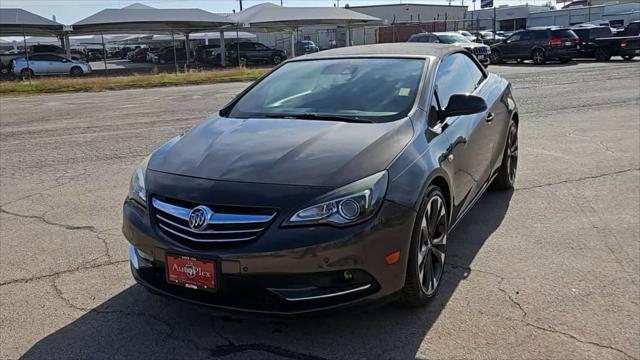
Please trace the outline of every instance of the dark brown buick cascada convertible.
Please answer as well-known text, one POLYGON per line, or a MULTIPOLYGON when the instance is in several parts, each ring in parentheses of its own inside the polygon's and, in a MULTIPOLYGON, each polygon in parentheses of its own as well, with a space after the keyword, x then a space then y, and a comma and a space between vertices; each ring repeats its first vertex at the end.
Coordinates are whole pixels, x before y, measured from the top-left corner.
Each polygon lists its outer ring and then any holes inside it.
POLYGON ((411 43, 350 47, 320 52, 287 61, 247 88, 214 116, 156 149, 134 172, 124 207, 123 233, 129 241, 132 273, 138 283, 155 293, 226 310, 278 314, 297 314, 339 307, 356 306, 391 299, 415 306, 430 302, 442 282, 449 232, 488 188, 512 189, 518 162, 518 111, 507 80, 487 72, 469 51, 448 45, 411 43))

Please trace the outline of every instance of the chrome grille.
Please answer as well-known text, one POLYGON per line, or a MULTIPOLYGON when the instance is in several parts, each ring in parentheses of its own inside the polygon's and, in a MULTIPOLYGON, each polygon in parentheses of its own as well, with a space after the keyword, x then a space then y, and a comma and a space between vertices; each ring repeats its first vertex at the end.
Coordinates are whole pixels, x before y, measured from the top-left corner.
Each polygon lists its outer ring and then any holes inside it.
POLYGON ((180 241, 189 241, 203 243, 236 242, 254 240, 265 230, 276 215, 275 210, 265 209, 250 209, 242 208, 231 211, 214 207, 209 207, 212 211, 207 220, 208 225, 202 229, 195 230, 189 226, 189 217, 192 209, 200 204, 191 204, 152 197, 152 204, 155 210, 155 220, 161 231, 170 238, 180 241))
POLYGON ((491 52, 489 47, 487 46, 479 46, 471 49, 472 53, 476 55, 489 55, 491 52))

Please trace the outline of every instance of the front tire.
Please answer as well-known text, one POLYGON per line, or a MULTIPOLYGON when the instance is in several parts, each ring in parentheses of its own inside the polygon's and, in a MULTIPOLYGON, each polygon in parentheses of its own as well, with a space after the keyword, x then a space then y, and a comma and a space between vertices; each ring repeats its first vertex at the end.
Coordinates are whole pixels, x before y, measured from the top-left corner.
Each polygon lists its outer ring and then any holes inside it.
POLYGON ((492 189, 497 190, 504 191, 513 189, 517 172, 518 158, 518 126, 515 121, 511 120, 510 123, 501 165, 498 171, 498 174, 492 184, 492 189))
POLYGON ((83 70, 79 67, 77 66, 75 66, 70 69, 70 75, 76 77, 80 76, 84 74, 83 70))
POLYGON ((491 64, 499 64, 503 62, 503 60, 501 54, 499 50, 493 50, 490 57, 491 64))
POLYGON ((23 80, 27 80, 34 77, 34 74, 32 70, 30 69, 22 69, 20 73, 22 81, 23 80))
POLYGON ((279 65, 282 61, 282 57, 279 55, 274 55, 271 60, 271 62, 275 65, 279 65))
POLYGON ((412 235, 405 285, 401 291, 399 301, 403 305, 416 307, 427 304, 436 294, 441 283, 445 264, 449 214, 445 198, 441 190, 436 185, 430 185, 427 190, 419 210, 412 235))

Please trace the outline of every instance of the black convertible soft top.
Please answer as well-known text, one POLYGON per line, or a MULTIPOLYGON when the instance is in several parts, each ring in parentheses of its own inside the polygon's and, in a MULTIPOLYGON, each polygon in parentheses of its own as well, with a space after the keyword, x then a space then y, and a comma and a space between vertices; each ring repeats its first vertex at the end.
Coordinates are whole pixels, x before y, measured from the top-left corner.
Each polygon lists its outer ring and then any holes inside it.
POLYGON ((296 60, 315 59, 331 57, 366 56, 388 56, 425 57, 432 56, 441 58, 451 53, 464 51, 464 48, 457 46, 445 44, 431 43, 387 43, 383 44, 378 44, 357 46, 336 48, 306 55, 295 59, 296 60))

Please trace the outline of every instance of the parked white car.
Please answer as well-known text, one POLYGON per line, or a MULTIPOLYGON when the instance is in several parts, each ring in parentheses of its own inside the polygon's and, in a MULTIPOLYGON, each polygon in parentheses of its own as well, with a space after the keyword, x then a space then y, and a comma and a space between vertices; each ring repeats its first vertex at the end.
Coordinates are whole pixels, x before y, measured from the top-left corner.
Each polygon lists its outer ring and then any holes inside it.
POLYGON ((15 58, 11 61, 9 66, 14 75, 24 78, 28 77, 30 71, 32 76, 49 75, 62 75, 67 74, 73 76, 79 76, 93 72, 91 66, 87 63, 83 61, 70 58, 56 54, 36 54, 29 56, 29 61, 24 57, 15 58))

